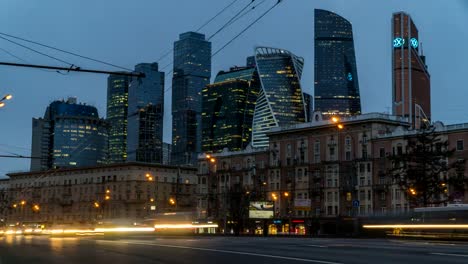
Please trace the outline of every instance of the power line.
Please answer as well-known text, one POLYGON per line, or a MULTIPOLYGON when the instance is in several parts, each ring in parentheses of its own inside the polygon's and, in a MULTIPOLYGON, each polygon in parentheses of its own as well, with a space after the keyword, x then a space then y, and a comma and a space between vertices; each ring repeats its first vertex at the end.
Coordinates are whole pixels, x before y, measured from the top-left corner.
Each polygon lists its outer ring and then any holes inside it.
MULTIPOLYGON (((92 58, 82 55, 68 51, 58 48, 48 45, 44 44, 34 41, 19 37, 4 33, 0 32, 0 35, 8 36, 9 37, 24 41, 30 43, 45 47, 51 49, 58 51, 75 56, 85 59, 104 64, 110 66, 122 69, 128 71, 134 71, 131 69, 123 67, 113 64, 100 60, 92 58)), ((8 40, 8 39, 1 37, 2 38, 8 40)))
POLYGON ((259 17, 246 27, 239 33, 233 38, 229 41, 223 46, 214 53, 213 53, 211 57, 213 57, 216 55, 229 45, 245 32, 270 12, 277 6, 282 2, 282 0, 278 0, 278 2, 270 8, 259 17))
MULTIPOLYGON (((222 9, 211 18, 208 20, 198 28, 194 31, 197 32, 198 32, 214 20, 220 15, 237 2, 240 0, 234 0, 222 9)), ((172 48, 168 50, 156 60, 158 63, 163 59, 169 55, 173 50, 173 48, 172 48)), ((167 65, 163 67, 164 69, 167 65)))
MULTIPOLYGON (((17 56, 5 49, 1 48, 0 49, 1 50, 11 56, 23 62, 28 63, 29 63, 28 61, 21 58, 22 57, 17 56)), ((55 72, 63 75, 64 74, 59 71, 50 70, 40 69, 41 70, 47 72, 55 72)))
POLYGON ((57 58, 39 51, 36 50, 27 46, 23 45, 19 43, 4 37, 0 36, 0 38, 12 43, 39 54, 55 60, 69 65, 72 66, 73 66, 73 64, 63 60, 57 58))
POLYGON ((215 19, 221 14, 234 4, 240 0, 235 0, 233 1, 221 10, 214 16, 206 22, 195 31, 197 32, 199 31, 215 19))
MULTIPOLYGON (((228 41, 227 43, 217 50, 216 51, 216 52, 212 54, 210 58, 212 58, 220 52, 234 41, 260 20, 270 12, 284 0, 277 0, 277 1, 274 5, 264 12, 261 16, 256 19, 246 27, 239 33, 228 41)), ((164 93, 168 92, 172 87, 172 85, 166 89, 165 89, 164 93)), ((166 74, 166 76, 174 71, 172 70, 166 74)), ((262 2, 255 6, 254 7, 258 6, 264 2, 263 0, 262 2)), ((249 5, 251 4, 250 2, 249 5)))
MULTIPOLYGON (((236 19, 241 13, 253 3, 256 1, 254 0, 250 0, 250 2, 246 5, 239 11, 229 20, 223 25, 214 33, 207 38, 206 41, 209 41, 218 34, 225 29, 230 25, 231 25, 232 21, 236 19)), ((161 70, 163 71, 173 63, 168 63, 168 64, 164 66, 161 70)), ((166 76, 172 73, 173 71, 174 70, 170 70, 166 75, 166 76)), ((181 64, 174 66, 177 67, 179 66, 183 63, 179 63, 181 64)), ((191 55, 193 55, 192 53, 191 55)))

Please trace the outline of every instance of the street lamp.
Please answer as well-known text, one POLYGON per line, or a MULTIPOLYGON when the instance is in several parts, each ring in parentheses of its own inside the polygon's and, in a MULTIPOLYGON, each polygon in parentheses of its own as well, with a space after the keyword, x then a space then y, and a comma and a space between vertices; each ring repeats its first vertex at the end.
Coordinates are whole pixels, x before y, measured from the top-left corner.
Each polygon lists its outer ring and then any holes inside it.
POLYGON ((0 98, 0 108, 4 107, 5 106, 5 102, 4 101, 12 99, 12 95, 10 94, 5 95, 1 100, 0 98))
POLYGON ((33 205, 33 208, 32 208, 34 212, 39 212, 40 210, 40 206, 37 204, 33 205))

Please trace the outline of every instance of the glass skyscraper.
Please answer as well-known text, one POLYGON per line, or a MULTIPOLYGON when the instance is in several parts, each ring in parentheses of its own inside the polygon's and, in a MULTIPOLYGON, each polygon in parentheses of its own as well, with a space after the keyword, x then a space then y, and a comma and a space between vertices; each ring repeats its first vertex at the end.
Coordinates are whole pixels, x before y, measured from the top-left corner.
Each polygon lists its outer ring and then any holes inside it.
POLYGON ((107 112, 106 119, 110 126, 109 131, 109 163, 118 163, 125 162, 127 157, 127 126, 128 104, 128 88, 130 81, 130 77, 117 75, 111 75, 108 77, 107 94, 107 112))
POLYGON ((213 84, 207 85, 202 94, 203 98, 203 102, 202 125, 203 129, 202 148, 203 152, 219 152, 226 148, 231 151, 238 151, 244 149, 251 141, 253 114, 254 116, 255 103, 258 95, 260 83, 257 71, 255 67, 235 67, 226 72, 222 71, 218 73, 213 84))
POLYGON ((173 126, 172 139, 172 155, 171 162, 174 164, 196 164, 197 160, 197 156, 201 151, 202 125, 201 127, 202 98, 201 94, 204 87, 209 84, 211 75, 211 43, 205 40, 205 36, 203 34, 192 32, 180 34, 179 40, 174 43, 174 62, 172 86, 172 122, 173 126))
POLYGON ((164 73, 159 71, 157 63, 141 63, 135 66, 135 71, 140 72, 145 74, 145 78, 132 78, 128 91, 127 151, 127 161, 133 161, 162 164, 163 125, 164 95, 164 73))
POLYGON ((263 47, 257 47, 255 50, 255 64, 257 68, 260 79, 261 86, 255 108, 253 122, 252 145, 255 147, 266 147, 269 143, 266 133, 273 127, 284 126, 306 122, 307 118, 306 107, 300 82, 304 63, 303 58, 297 56, 286 50, 282 49, 263 47))
POLYGON ((358 77, 355 55, 352 26, 350 22, 342 17, 332 12, 324 10, 316 9, 315 12, 315 84, 314 101, 315 111, 321 112, 325 120, 332 115, 348 116, 361 114, 361 108, 358 77))
POLYGON ((93 106, 77 103, 76 98, 70 98, 66 101, 54 101, 48 106, 43 118, 33 118, 32 139, 32 156, 40 158, 31 160, 31 171, 46 170, 54 168, 75 167, 91 166, 108 163, 108 125, 104 120, 99 118, 97 109, 93 106))

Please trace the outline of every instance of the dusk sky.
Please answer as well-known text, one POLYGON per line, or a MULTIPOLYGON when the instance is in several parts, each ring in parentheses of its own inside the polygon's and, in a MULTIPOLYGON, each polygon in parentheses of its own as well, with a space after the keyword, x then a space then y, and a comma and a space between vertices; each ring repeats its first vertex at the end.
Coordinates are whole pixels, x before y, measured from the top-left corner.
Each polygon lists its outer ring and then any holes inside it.
MULTIPOLYGON (((220 71, 235 65, 245 65, 245 57, 252 55, 255 46, 268 46, 286 49, 305 58, 305 63, 302 86, 306 92, 313 93, 314 49, 314 31, 313 16, 315 8, 326 9, 337 13, 352 22, 363 112, 385 112, 391 110, 391 17, 393 12, 404 11, 409 13, 418 27, 431 78, 432 119, 442 121, 446 124, 468 122, 468 87, 466 79, 468 75, 468 51, 465 46, 468 41, 468 0, 284 0, 281 4, 229 46, 212 59, 212 78, 220 71)), ((155 62, 164 53, 170 49, 180 33, 196 29, 233 0, 140 0, 136 1, 114 0, 97 1, 93 0, 68 1, 58 0, 1 0, 0 5, 0 32, 19 36, 133 69, 135 64, 143 62, 155 62)), ((54 100, 74 96, 81 102, 97 106, 100 116, 105 117, 106 101, 107 75, 80 73, 61 74, 40 70, 0 66, 0 95, 11 93, 14 97, 0 112, 1 127, 0 138, 0 154, 12 153, 30 155, 31 135, 31 118, 43 116, 47 105, 54 100)), ((212 39, 213 51, 218 49, 273 4, 277 0, 255 0, 259 7, 212 39)), ((1 50, 6 50, 29 63, 66 66, 0 39, 0 61, 22 62, 1 50)), ((119 70, 28 44, 27 45, 70 62, 83 68, 119 70)), ((210 35, 251 0, 238 0, 235 5, 200 32, 210 35)), ((0 158, 0 177, 8 172, 29 170, 30 160, 0 158)), ((171 142, 171 92, 165 95, 165 142, 171 142)), ((172 61, 172 54, 160 62, 160 69, 172 61)), ((166 76, 166 89, 171 87, 171 76, 166 76)))

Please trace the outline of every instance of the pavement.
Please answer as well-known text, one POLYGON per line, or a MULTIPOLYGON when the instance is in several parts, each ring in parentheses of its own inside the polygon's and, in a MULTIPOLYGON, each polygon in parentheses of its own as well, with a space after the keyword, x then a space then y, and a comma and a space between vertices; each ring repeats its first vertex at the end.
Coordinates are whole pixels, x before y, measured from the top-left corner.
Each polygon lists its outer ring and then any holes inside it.
POLYGON ((273 264, 286 263, 319 263, 323 264, 354 263, 464 263, 468 263, 468 244, 459 242, 422 241, 408 240, 376 239, 307 238, 243 237, 159 237, 153 236, 131 237, 64 237, 24 236, 5 236, 0 238, 0 264, 43 263, 58 263, 62 264, 83 263, 87 264, 98 263, 110 264, 129 263, 142 263, 207 264, 211 263, 236 264, 263 263, 273 264))

